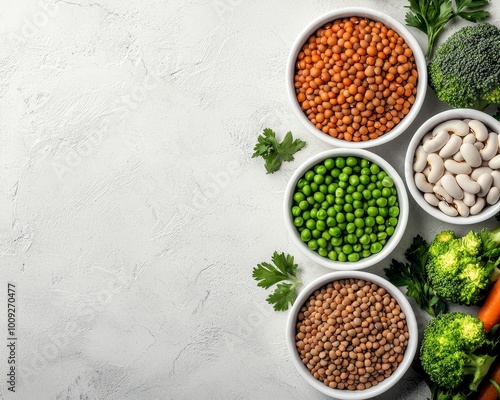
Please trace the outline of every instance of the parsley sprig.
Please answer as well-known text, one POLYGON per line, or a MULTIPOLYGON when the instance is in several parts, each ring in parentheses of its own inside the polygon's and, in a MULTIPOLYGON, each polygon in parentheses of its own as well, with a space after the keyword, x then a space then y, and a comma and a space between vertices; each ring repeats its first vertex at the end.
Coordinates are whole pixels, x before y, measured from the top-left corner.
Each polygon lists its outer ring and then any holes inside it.
POLYGON ((459 17, 472 22, 477 22, 485 19, 490 16, 490 13, 484 10, 479 9, 488 4, 490 0, 455 0, 456 8, 454 9, 451 0, 409 0, 410 5, 405 7, 409 9, 405 19, 407 25, 419 29, 427 35, 428 39, 427 57, 431 57, 434 44, 441 31, 448 22, 455 17, 459 17))
POLYGON ((299 139, 294 140, 291 132, 287 132, 284 139, 280 144, 277 139, 275 132, 268 128, 263 130, 263 134, 258 137, 258 143, 255 145, 254 150, 253 158, 261 156, 265 161, 265 167, 268 173, 273 173, 279 170, 283 161, 293 161, 294 159, 293 155, 305 146, 307 143, 299 139))
POLYGON ((428 243, 418 234, 413 240, 412 245, 405 251, 405 258, 409 262, 405 264, 394 259, 389 268, 384 269, 387 279, 396 286, 407 286, 407 296, 415 299, 418 305, 429 314, 434 317, 447 311, 447 303, 442 299, 436 295, 429 283, 425 267, 428 256, 428 243))
POLYGON ((276 289, 267 297, 267 302, 274 305, 274 311, 283 311, 288 309, 294 302, 296 298, 296 287, 302 283, 297 276, 297 272, 298 265, 294 263, 294 257, 283 253, 274 252, 272 259, 273 265, 266 262, 259 263, 253 270, 253 278, 258 281, 258 286, 267 289, 276 284, 276 289), (291 283, 279 283, 279 282, 287 281, 291 283))

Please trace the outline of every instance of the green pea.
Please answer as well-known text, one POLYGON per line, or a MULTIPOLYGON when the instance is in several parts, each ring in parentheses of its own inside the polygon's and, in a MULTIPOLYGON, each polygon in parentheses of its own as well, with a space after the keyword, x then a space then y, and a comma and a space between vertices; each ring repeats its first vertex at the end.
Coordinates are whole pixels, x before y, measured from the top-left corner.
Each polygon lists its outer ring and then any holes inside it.
POLYGON ((318 246, 322 248, 326 248, 327 244, 326 240, 322 238, 320 238, 317 240, 318 246))
POLYGON ((313 239, 308 242, 308 247, 312 250, 317 250, 319 246, 318 245, 317 240, 313 239))
POLYGON ((327 189, 329 194, 333 194, 337 188, 338 186, 339 185, 335 183, 331 183, 333 184, 328 185, 327 189))
POLYGON ((326 175, 325 178, 325 182, 323 182, 327 185, 330 185, 333 181, 333 177, 330 176, 332 175, 326 175))
POLYGON ((354 173, 359 174, 361 170, 361 166, 359 165, 357 165, 353 167, 353 172, 356 172, 354 173))
POLYGON ((388 202, 386 198, 382 197, 379 198, 378 197, 376 202, 377 206, 381 207, 385 207, 386 206, 388 202))
POLYGON ((359 261, 360 257, 358 253, 353 253, 348 255, 348 261, 352 262, 356 262, 359 261))
POLYGON ((375 182, 376 187, 380 192, 381 194, 381 189, 383 189, 383 185, 382 185, 381 181, 376 181, 378 182, 375 182))
POLYGON ((342 252, 347 255, 348 254, 352 253, 353 250, 351 245, 350 244, 346 244, 342 246, 342 252))
POLYGON ((377 181, 377 176, 375 175, 371 175, 370 178, 371 183, 375 184, 377 181))
POLYGON ((310 211, 304 211, 302 214, 303 219, 306 220, 310 219, 311 218, 310 213, 310 211))
POLYGON ((382 249, 382 244, 378 242, 371 243, 370 250, 372 253, 373 254, 379 253, 382 249))
POLYGON ((324 194, 326 195, 328 192, 327 185, 323 184, 319 186, 319 191, 324 194))
POLYGON ((347 223, 345 222, 341 223, 339 223, 338 226, 342 231, 346 229, 347 223))
POLYGON ((368 199, 367 205, 368 203, 368 207, 374 207, 376 204, 376 200, 374 199, 370 199, 369 201, 368 199))
POLYGON ((356 191, 356 187, 351 185, 350 185, 346 188, 346 192, 351 195, 356 191))
POLYGON ((300 190, 301 189, 306 185, 308 184, 307 180, 306 180, 303 178, 302 178, 298 181, 297 186, 300 190))
POLYGON ((346 262, 347 260, 347 256, 342 252, 341 251, 338 255, 338 261, 342 262, 346 262))
POLYGON ((325 177, 322 175, 314 175, 314 182, 319 185, 320 185, 325 181, 325 177))
POLYGON ((344 205, 344 211, 347 213, 352 213, 354 209, 352 205, 347 203, 347 204, 344 205))
POLYGON ((364 230, 362 228, 358 228, 355 230, 355 234, 357 238, 359 238, 364 234, 364 230))
POLYGON ((375 175, 379 173, 380 171, 380 169, 378 165, 374 163, 372 163, 369 168, 370 168, 371 173, 375 175))
POLYGON ((369 235, 365 234, 363 235, 359 238, 359 242, 364 245, 368 244, 370 243, 370 239, 369 235))
POLYGON ((302 191, 306 196, 310 196, 312 192, 311 187, 309 185, 305 185, 302 189, 302 191))
POLYGON ((333 206, 336 211, 338 212, 342 212, 343 210, 343 206, 339 204, 336 204, 333 206))
POLYGON ((329 227, 334 227, 336 224, 336 219, 332 217, 328 217, 326 221, 326 225, 329 227))
POLYGON ((310 205, 314 205, 315 203, 314 197, 313 196, 309 196, 307 197, 307 201, 310 205))
POLYGON ((379 241, 384 240, 387 238, 387 233, 385 232, 379 232, 377 235, 377 237, 379 241))
POLYGON ((315 201, 319 202, 323 202, 325 198, 324 194, 320 192, 316 192, 313 197, 315 201))
POLYGON ((343 205, 345 204, 345 200, 342 198, 341 197, 337 197, 335 200, 335 204, 338 205, 343 205))
POLYGON ((339 246, 341 245, 343 241, 342 237, 332 237, 330 241, 330 242, 332 245, 333 246, 339 246))
POLYGON ((373 190, 372 194, 373 198, 377 199, 381 197, 382 194, 380 190, 378 189, 374 189, 376 190, 373 190))
POLYGON ((363 258, 366 258, 371 256, 371 254, 370 250, 363 250, 362 255, 363 258))
POLYGON ((327 168, 323 165, 319 165, 318 167, 317 165, 316 173, 320 175, 325 175, 327 172, 327 168))
POLYGON ((354 222, 355 226, 359 228, 363 228, 365 224, 364 220, 361 218, 355 218, 354 222))
POLYGON ((326 210, 328 207, 329 209, 330 203, 327 203, 329 202, 325 200, 321 203, 321 208, 322 208, 326 210))
POLYGON ((308 229, 304 229, 301 233, 301 239, 302 241, 307 242, 310 240, 311 240, 311 231, 308 229))
POLYGON ((349 181, 350 185, 356 186, 359 185, 360 180, 358 176, 356 175, 352 175, 349 177, 349 181))
POLYGON ((393 188, 390 188, 392 196, 393 195, 397 195, 397 191, 395 187, 391 187, 393 188))
POLYGON ((349 186, 348 182, 340 181, 338 184, 339 187, 345 190, 349 186))
POLYGON ((336 221, 339 223, 343 223, 345 220, 345 215, 342 213, 338 213, 336 216, 336 221))
POLYGON ((363 202, 359 200, 355 200, 353 203, 353 206, 355 210, 359 209, 363 210, 363 202))
POLYGON ((397 197, 395 196, 390 196, 388 199, 388 204, 389 206, 393 206, 395 205, 397 201, 397 197))
POLYGON ((377 230, 378 232, 382 232, 385 231, 385 225, 381 224, 377 226, 377 230))
POLYGON ((321 236, 324 239, 328 241, 330 241, 331 237, 331 236, 328 231, 324 231, 321 236))
POLYGON ((298 227, 302 226, 304 223, 304 222, 303 218, 299 216, 300 217, 295 217, 294 220, 294 225, 298 227))
POLYGON ((378 211, 379 215, 383 217, 384 218, 386 218, 388 215, 388 208, 386 207, 380 207, 378 211))
POLYGON ((329 230, 330 235, 332 235, 334 237, 338 237, 340 236, 342 232, 340 228, 338 227, 334 227, 329 230))
POLYGON ((327 208, 327 216, 330 217, 334 217, 336 214, 337 213, 334 207, 333 208, 332 206, 327 208))
POLYGON ((321 237, 321 232, 319 230, 315 229, 312 231, 312 235, 314 239, 316 239, 320 237, 321 237))
POLYGON ((315 209, 312 209, 310 213, 311 213, 311 218, 316 219, 317 217, 317 211, 319 210, 315 209))
POLYGON ((306 221, 306 227, 311 230, 315 229, 316 227, 316 221, 312 219, 310 219, 306 221))
POLYGON ((346 227, 346 231, 350 234, 354 232, 356 228, 356 225, 353 223, 348 223, 346 227))
POLYGON ((305 201, 301 201, 298 205, 298 207, 302 210, 307 210, 309 208, 309 204, 308 202, 304 200, 305 201))
POLYGON ((347 166, 342 169, 342 172, 349 176, 352 175, 353 171, 351 167, 349 166, 347 166))
POLYGON ((367 185, 367 190, 368 190, 373 192, 376 188, 376 187, 375 183, 371 183, 367 185))
POLYGON ((361 193, 357 191, 353 192, 352 195, 353 199, 359 201, 363 199, 363 197, 361 193))
POLYGON ((294 200, 298 203, 299 203, 304 200, 305 200, 305 196, 304 194, 300 192, 296 192, 294 195, 294 200))
POLYGON ((356 157, 350 156, 346 159, 346 162, 347 166, 353 167, 358 164, 358 161, 356 157))
POLYGON ((388 236, 392 236, 394 234, 395 228, 392 226, 387 226, 385 232, 386 232, 388 236))
POLYGON ((377 216, 378 214, 378 208, 374 207, 368 207, 367 212, 368 216, 373 217, 377 216))
POLYGON ((351 203, 353 202, 353 198, 351 194, 347 194, 346 193, 345 198, 346 203, 351 203))
POLYGON ((389 188, 385 188, 385 186, 382 190, 382 196, 386 198, 389 198, 387 197, 391 196, 391 190, 389 188))
POLYGON ((397 217, 399 214, 399 207, 395 206, 393 206, 389 208, 389 213, 390 217, 397 217))
POLYGON ((324 161, 324 166, 325 164, 326 169, 331 170, 334 168, 335 164, 334 160, 331 158, 329 158, 324 161))
POLYGON ((311 182, 310 187, 311 187, 311 191, 313 192, 317 192, 319 188, 319 185, 317 183, 313 182, 311 182))
POLYGON ((317 214, 317 218, 320 220, 325 220, 327 217, 327 212, 323 209, 319 209, 321 210, 318 210, 317 214))
POLYGON ((345 167, 345 159, 342 157, 337 157, 335 160, 335 164, 337 168, 341 168, 340 169, 345 167))
POLYGON ((355 218, 354 215, 355 214, 350 213, 346 213, 345 215, 347 223, 348 222, 353 222, 355 218))
POLYGON ((358 185, 356 189, 358 191, 356 192, 362 193, 366 188, 366 186, 362 184, 361 184, 359 185, 358 185))
POLYGON ((330 172, 332 173, 330 173, 333 178, 338 178, 341 172, 341 170, 337 168, 334 169, 330 172))
POLYGON ((360 218, 363 217, 364 214, 364 210, 361 208, 357 208, 356 210, 355 208, 354 214, 356 218, 360 218))
MULTIPOLYGON (((370 240, 372 243, 377 241, 377 239, 378 239, 376 234, 375 233, 371 233, 370 236, 370 240)), ((313 235, 314 237, 314 234, 313 235)))
POLYGON ((342 182, 347 182, 349 179, 349 175, 343 172, 339 175, 338 179, 342 182))
POLYGON ((367 175, 362 175, 358 178, 360 179, 360 183, 363 185, 368 185, 370 182, 370 177, 367 175))
POLYGON ((339 188, 336 189, 335 193, 335 197, 340 198, 342 198, 344 195, 345 194, 344 189, 343 189, 339 187, 339 188))
POLYGON ((364 168, 369 167, 370 163, 370 161, 366 159, 362 158, 360 164, 362 168, 364 168))
POLYGON ((375 219, 371 216, 369 216, 365 218, 365 225, 368 227, 373 227, 375 224, 375 219))
POLYGON ((360 253, 362 250, 362 245, 359 243, 357 243, 353 245, 353 251, 357 253, 360 253))
POLYGON ((318 220, 320 221, 317 221, 316 225, 316 229, 321 230, 319 231, 324 231, 326 228, 326 222, 322 220, 318 220))
MULTIPOLYGON (((373 232, 373 228, 371 227, 365 227, 364 230, 365 233, 369 235, 370 234, 373 232)), ((365 223, 366 225, 366 220, 365 223)))
POLYGON ((389 217, 389 222, 390 226, 396 226, 398 222, 397 218, 393 217, 391 217, 390 219, 389 217))
POLYGON ((360 172, 362 176, 367 176, 371 175, 371 172, 369 168, 365 167, 361 169, 361 172, 360 172))
POLYGON ((387 188, 390 188, 394 186, 394 181, 389 176, 385 176, 382 180, 382 185, 387 188))
POLYGON ((320 256, 325 257, 327 256, 328 252, 325 248, 319 248, 317 251, 320 256))
POLYGON ((387 241, 388 240, 383 239, 385 240, 381 240, 380 242, 383 247, 386 243, 387 241))
POLYGON ((372 194, 370 190, 366 189, 362 192, 363 196, 366 200, 371 199, 372 194))
POLYGON ((337 253, 335 251, 332 251, 328 252, 328 258, 333 261, 336 261, 337 259, 337 253))
POLYGON ((304 178, 308 181, 312 181, 314 178, 314 171, 310 171, 312 170, 309 171, 308 170, 304 176, 304 178))
POLYGON ((301 215, 302 211, 299 206, 293 206, 291 211, 292 215, 296 217, 301 215))
POLYGON ((346 239, 348 243, 353 244, 357 243, 357 239, 356 235, 352 234, 348 234, 346 238, 346 239))

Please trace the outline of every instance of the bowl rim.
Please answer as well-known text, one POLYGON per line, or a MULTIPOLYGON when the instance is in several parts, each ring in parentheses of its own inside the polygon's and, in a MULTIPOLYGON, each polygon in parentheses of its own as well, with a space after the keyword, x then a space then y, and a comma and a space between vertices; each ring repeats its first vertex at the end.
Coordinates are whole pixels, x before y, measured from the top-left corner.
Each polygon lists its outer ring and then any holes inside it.
POLYGON ((310 259, 320 265, 335 270, 347 270, 352 271, 367 268, 383 260, 397 247, 405 232, 409 216, 409 200, 403 180, 397 172, 386 160, 374 153, 363 149, 350 149, 340 148, 327 150, 317 154, 307 160, 299 166, 290 178, 285 189, 283 205, 284 218, 286 227, 295 245, 310 259), (344 262, 334 261, 324 257, 313 251, 300 239, 300 236, 294 224, 290 210, 293 203, 293 193, 298 181, 308 169, 329 157, 338 157, 340 156, 353 156, 367 159, 375 163, 393 179, 398 193, 398 200, 400 211, 398 218, 398 223, 393 234, 379 253, 370 256, 355 262, 344 262))
POLYGON ((286 328, 286 336, 287 346, 293 363, 301 376, 313 387, 324 394, 342 400, 358 400, 367 399, 379 395, 392 387, 399 381, 409 368, 415 356, 418 345, 418 327, 414 311, 406 297, 398 288, 382 277, 374 274, 362 271, 340 271, 329 273, 319 277, 307 285, 299 294, 288 316, 286 328), (335 389, 328 387, 322 382, 314 378, 308 369, 302 362, 295 345, 295 326, 298 314, 302 306, 313 292, 323 286, 333 281, 341 279, 352 279, 360 279, 374 283, 383 288, 396 300, 405 314, 408 328, 409 336, 408 344, 404 354, 406 355, 403 360, 392 374, 378 385, 362 391, 352 391, 335 389))
POLYGON ((415 202, 427 213, 437 219, 447 223, 458 225, 468 225, 482 222, 492 217, 500 211, 500 201, 495 204, 484 209, 477 215, 465 217, 458 216, 452 217, 445 214, 439 209, 428 204, 424 198, 423 194, 416 186, 413 177, 413 164, 414 154, 423 136, 429 132, 437 125, 445 121, 453 119, 476 119, 486 124, 489 129, 494 132, 500 133, 500 122, 484 112, 472 109, 454 109, 444 111, 435 115, 423 123, 413 136, 408 146, 405 158, 405 178, 407 186, 415 202))
POLYGON ((418 42, 407 28, 397 20, 389 15, 375 9, 362 7, 345 7, 322 14, 307 25, 296 38, 289 54, 286 69, 286 84, 289 101, 296 116, 305 128, 316 137, 332 146, 357 149, 375 147, 391 141, 401 135, 411 124, 419 113, 425 98, 427 87, 427 68, 426 59, 418 42), (389 132, 376 139, 357 142, 350 142, 332 137, 320 131, 310 122, 301 109, 297 100, 294 87, 295 65, 297 57, 303 44, 317 29, 329 21, 350 16, 366 17, 381 22, 385 25, 396 30, 398 34, 402 36, 413 51, 418 72, 417 93, 415 97, 415 102, 410 109, 409 113, 389 132))

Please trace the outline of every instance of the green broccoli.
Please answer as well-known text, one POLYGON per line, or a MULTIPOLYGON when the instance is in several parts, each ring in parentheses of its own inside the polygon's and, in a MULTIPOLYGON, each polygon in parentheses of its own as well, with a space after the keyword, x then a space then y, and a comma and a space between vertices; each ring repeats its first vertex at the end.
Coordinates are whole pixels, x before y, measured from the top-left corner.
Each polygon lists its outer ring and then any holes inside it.
POLYGON ((467 305, 480 304, 484 299, 491 284, 498 279, 500 272, 497 266, 500 262, 500 227, 493 231, 483 229, 479 234, 471 231, 462 238, 456 238, 453 232, 447 231, 439 233, 429 247, 429 255, 426 265, 426 270, 429 282, 437 296, 450 301, 467 305))
POLYGON ((433 59, 429 64, 429 84, 434 90, 438 98, 456 108, 474 108, 482 110, 491 104, 500 104, 500 29, 488 23, 481 23, 476 25, 463 28, 451 36, 437 50, 433 59))
POLYGON ((462 385, 467 385, 470 390, 475 391, 496 357, 497 353, 490 353, 494 345, 489 341, 483 328, 483 323, 478 319, 470 315, 455 312, 441 315, 431 321, 424 330, 423 339, 420 350, 420 359, 423 369, 429 376, 431 381, 448 390, 453 390, 462 385), (495 354, 491 356, 487 353, 495 354))

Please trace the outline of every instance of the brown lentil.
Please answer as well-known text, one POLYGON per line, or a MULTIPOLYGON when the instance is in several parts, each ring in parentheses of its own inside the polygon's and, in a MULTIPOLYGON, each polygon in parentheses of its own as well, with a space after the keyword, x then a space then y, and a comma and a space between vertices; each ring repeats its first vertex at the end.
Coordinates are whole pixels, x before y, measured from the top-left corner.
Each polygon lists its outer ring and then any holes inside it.
POLYGON ((352 17, 332 21, 316 31, 302 48, 297 60, 294 83, 297 99, 309 120, 320 130, 336 138, 351 141, 364 141, 376 138, 388 132, 404 118, 415 101, 418 74, 413 53, 403 38, 380 22, 360 17, 352 17))
POLYGON ((296 326, 296 347, 303 362, 315 378, 332 388, 350 390, 364 390, 376 385, 391 375, 403 360, 409 336, 405 315, 393 297, 382 288, 375 284, 361 280, 345 279, 333 282, 315 291, 300 309, 296 326), (333 311, 333 315, 341 315, 350 307, 354 311, 334 319, 325 314, 325 299, 330 300, 329 306, 333 311), (322 332, 334 332, 329 337, 322 332), (362 306, 366 306, 364 313, 362 306))

